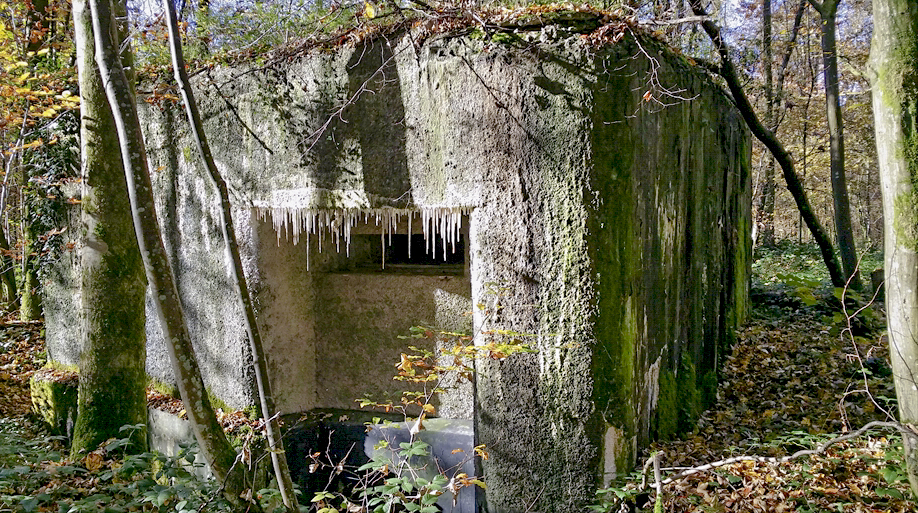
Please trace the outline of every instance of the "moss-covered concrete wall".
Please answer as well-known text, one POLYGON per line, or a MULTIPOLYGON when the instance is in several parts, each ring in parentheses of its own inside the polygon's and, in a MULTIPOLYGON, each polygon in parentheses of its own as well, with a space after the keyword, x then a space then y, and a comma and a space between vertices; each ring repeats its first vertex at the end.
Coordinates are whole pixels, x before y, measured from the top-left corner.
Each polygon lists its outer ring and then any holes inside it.
MULTIPOLYGON (((279 402, 286 411, 350 403, 343 387, 331 395, 321 387, 333 375, 342 383, 376 382, 383 373, 369 372, 372 331, 391 331, 437 310, 418 298, 437 288, 499 312, 489 317, 476 307, 475 332, 495 328, 527 333, 538 352, 478 364, 474 415, 478 439, 492 454, 482 465, 488 485, 485 499, 490 512, 580 511, 609 476, 629 470, 639 445, 689 426, 709 390, 733 328, 745 315, 749 261, 749 141, 740 119, 723 93, 682 58, 620 26, 607 26, 600 40, 622 33, 616 44, 598 44, 562 26, 535 26, 509 34, 428 37, 397 35, 256 64, 219 67, 196 75, 195 84, 214 154, 233 192, 246 270, 255 291, 279 402), (465 277, 444 279, 445 286, 414 278, 384 278, 375 287, 370 276, 328 275, 339 255, 315 251, 316 239, 292 244, 293 223, 390 207, 409 208, 436 215, 464 207, 468 255, 465 277), (401 317, 379 328, 388 315, 401 317)), ((209 387, 232 405, 251 402, 250 374, 238 309, 227 281, 213 193, 196 159, 178 105, 147 106, 144 119, 163 226, 209 387)), ((150 373, 168 377, 163 351, 156 349, 158 328, 150 324, 150 373)), ((392 370, 388 355, 380 353, 379 365, 392 370)))

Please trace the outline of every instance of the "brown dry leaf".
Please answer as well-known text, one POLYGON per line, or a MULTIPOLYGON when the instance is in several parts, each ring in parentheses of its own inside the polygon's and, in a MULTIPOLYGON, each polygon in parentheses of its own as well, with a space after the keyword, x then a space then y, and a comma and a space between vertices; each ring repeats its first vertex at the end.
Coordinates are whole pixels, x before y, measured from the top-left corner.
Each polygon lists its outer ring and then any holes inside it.
POLYGON ((86 455, 83 460, 83 464, 89 472, 94 472, 104 467, 106 462, 103 453, 103 449, 98 449, 91 452, 86 455))

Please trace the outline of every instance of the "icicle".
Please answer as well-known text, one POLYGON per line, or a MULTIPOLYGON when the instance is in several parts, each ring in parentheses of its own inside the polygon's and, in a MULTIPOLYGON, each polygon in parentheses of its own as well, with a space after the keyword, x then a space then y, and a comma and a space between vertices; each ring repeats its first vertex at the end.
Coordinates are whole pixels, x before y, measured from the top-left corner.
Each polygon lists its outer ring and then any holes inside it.
POLYGON ((384 254, 387 241, 390 246, 403 216, 407 217, 408 257, 412 256, 411 238, 413 234, 414 216, 419 215, 425 242, 425 253, 436 259, 436 241, 438 237, 443 247, 443 260, 448 260, 448 251, 455 253, 461 230, 462 219, 471 211, 468 207, 442 207, 422 208, 418 210, 387 208, 365 209, 324 209, 260 206, 255 209, 260 220, 265 221, 270 214, 279 244, 282 235, 297 245, 301 236, 305 234, 308 271, 309 265, 310 246, 313 236, 317 237, 317 244, 321 253, 327 237, 331 237, 339 254, 343 241, 348 258, 353 229, 362 221, 366 226, 372 219, 380 230, 384 254))

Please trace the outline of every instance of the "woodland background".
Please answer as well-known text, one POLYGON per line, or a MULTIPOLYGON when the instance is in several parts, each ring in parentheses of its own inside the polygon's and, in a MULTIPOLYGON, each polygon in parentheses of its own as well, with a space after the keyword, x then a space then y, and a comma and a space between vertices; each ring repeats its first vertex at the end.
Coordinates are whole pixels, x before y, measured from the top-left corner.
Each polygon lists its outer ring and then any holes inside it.
MULTIPOLYGON (((819 440, 822 433, 856 429, 862 421, 887 420, 895 405, 878 324, 883 312, 860 322, 843 310, 821 307, 833 294, 818 254, 769 152, 757 143, 753 152, 757 313, 728 368, 722 408, 711 410, 687 439, 657 447, 671 464, 696 463, 762 447, 770 454, 784 454, 819 440), (875 368, 850 366, 850 354, 878 359, 875 368), (809 331, 820 335, 800 338, 809 331), (827 379, 812 382, 806 376, 827 379)), ((3 179, 0 193, 2 280, 12 331, 4 343, 3 380, 21 385, 34 369, 41 333, 25 328, 41 318, 40 284, 45 265, 67 250, 59 227, 68 211, 63 190, 79 186, 79 105, 70 4, 67 0, 0 1, 0 146, 3 150, 3 179)), ((870 1, 817 2, 764 0, 716 2, 703 6, 723 31, 743 88, 759 116, 788 149, 817 218, 835 239, 835 209, 830 174, 830 124, 827 116, 820 6, 837 5, 839 85, 845 136, 845 170, 854 239, 864 272, 878 267, 884 231, 867 64, 873 27, 870 1)), ((816 463, 768 470, 755 464, 740 464, 710 480, 676 480, 668 491, 667 507, 677 510, 724 511, 747 508, 765 511, 833 509, 847 511, 911 510, 896 443, 882 437, 852 443, 816 463), (807 474, 820 484, 806 492, 807 480, 788 478, 807 474)), ((472 4, 341 2, 178 1, 175 5, 191 73, 217 63, 245 60, 262 63, 274 49, 311 41, 338 41, 354 30, 372 30, 412 13, 450 12, 471 16, 487 10, 540 9, 511 3, 472 4)), ((13 458, 0 472, 0 497, 24 512, 60 506, 61 474, 89 480, 66 484, 86 508, 112 504, 126 486, 115 470, 125 467, 116 446, 100 454, 101 461, 69 465, 58 447, 21 438, 21 423, 3 434, 26 460, 13 458)), ((615 11, 659 37, 702 66, 714 69, 718 55, 687 0, 642 2, 638 0, 594 6, 615 11)), ((159 6, 147 1, 127 3, 136 71, 151 102, 179 100, 170 76, 166 25, 159 6)), ((154 483, 135 492, 136 508, 182 509, 193 504, 212 504, 214 495, 195 495, 193 483, 186 489, 160 488, 154 483)), ((638 507, 642 490, 633 483, 605 490, 596 508, 638 507)), ((9 416, 22 416, 22 402, 10 400, 9 416)), ((175 470, 181 484, 194 479, 175 470)), ((152 459, 137 466, 152 472, 152 459)), ((22 391, 12 386, 9 397, 20 397, 22 391)))

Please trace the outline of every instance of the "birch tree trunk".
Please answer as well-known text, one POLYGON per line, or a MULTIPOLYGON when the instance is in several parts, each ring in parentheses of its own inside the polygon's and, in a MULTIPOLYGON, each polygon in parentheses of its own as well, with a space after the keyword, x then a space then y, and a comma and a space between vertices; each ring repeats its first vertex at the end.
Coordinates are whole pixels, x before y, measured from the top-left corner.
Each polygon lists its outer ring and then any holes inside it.
MULTIPOLYGON (((901 422, 914 428, 918 423, 918 307, 918 0, 873 0, 874 28, 869 65, 871 73, 873 104, 884 217, 886 297, 890 351, 901 422)), ((918 436, 905 434, 904 442, 909 480, 914 494, 918 497, 918 436)))
POLYGON ((162 240, 152 192, 152 186, 139 119, 130 86, 111 38, 113 19, 109 0, 90 0, 96 51, 96 61, 99 67, 109 104, 112 109, 119 139, 136 235, 154 302, 156 314, 160 321, 176 380, 192 429, 199 444, 200 453, 205 458, 216 478, 223 483, 227 499, 236 503, 252 500, 252 489, 246 482, 242 466, 236 464, 236 454, 218 423, 204 386, 187 327, 178 292, 162 240))
MULTIPOLYGON (((91 15, 86 0, 73 0, 73 10, 81 102, 81 122, 82 230, 84 242, 81 252, 81 279, 82 345, 78 399, 78 413, 70 452, 75 458, 83 451, 90 451, 109 438, 119 437, 119 428, 124 425, 147 424, 145 355, 145 296, 146 284, 140 252, 137 245, 115 124, 95 62, 91 15)), ((132 433, 133 449, 142 451, 146 446, 146 430, 137 430, 132 433)), ((117 40, 123 43, 125 32, 118 30, 117 40)))
POLYGON ((163 4, 168 17, 170 51, 176 80, 180 88, 191 131, 195 139, 200 156, 219 194, 222 219, 221 228, 229 259, 229 270, 233 278, 235 291, 243 306, 246 332, 251 347, 262 416, 273 466, 284 505, 291 513, 299 510, 280 434, 280 426, 268 376, 267 362, 253 305, 243 269, 234 227, 228 188, 217 168, 210 149, 185 66, 176 13, 172 0, 164 0, 163 4))

